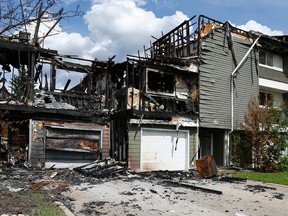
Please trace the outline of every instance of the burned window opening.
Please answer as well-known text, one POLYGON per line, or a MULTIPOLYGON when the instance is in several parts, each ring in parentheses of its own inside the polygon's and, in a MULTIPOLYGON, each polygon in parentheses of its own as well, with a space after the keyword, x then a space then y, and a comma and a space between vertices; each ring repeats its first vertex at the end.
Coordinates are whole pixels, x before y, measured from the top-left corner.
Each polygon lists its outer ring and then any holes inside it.
POLYGON ((0 159, 6 161, 11 164, 20 163, 22 163, 26 161, 28 157, 28 149, 29 139, 28 122, 26 121, 12 121, 8 122, 1 122, 0 141, 0 159))
POLYGON ((167 94, 171 94, 175 93, 175 77, 173 74, 165 73, 161 71, 157 71, 149 69, 147 71, 147 92, 154 92, 167 94))
POLYGON ((46 162, 70 162, 74 161, 75 162, 87 161, 91 160, 100 159, 102 147, 102 134, 101 130, 89 129, 87 125, 85 128, 76 128, 76 124, 68 126, 59 126, 49 125, 49 123, 46 123, 44 128, 45 134, 45 152, 46 162))
POLYGON ((46 141, 46 149, 49 149, 61 151, 70 151, 87 152, 91 151, 92 152, 96 152, 100 151, 100 140, 83 139, 77 138, 73 139, 65 138, 47 138, 46 141))

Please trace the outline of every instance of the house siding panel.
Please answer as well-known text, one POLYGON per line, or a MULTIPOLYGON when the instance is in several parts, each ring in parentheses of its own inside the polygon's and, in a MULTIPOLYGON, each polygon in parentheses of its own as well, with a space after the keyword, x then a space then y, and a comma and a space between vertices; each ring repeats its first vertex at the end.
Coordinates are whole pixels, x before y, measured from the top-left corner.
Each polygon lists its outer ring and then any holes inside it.
POLYGON ((129 129, 129 135, 128 133, 129 138, 129 142, 128 155, 129 155, 128 164, 129 168, 133 169, 134 170, 139 170, 140 168, 140 152, 141 146, 140 148, 141 138, 141 129, 140 127, 132 126, 129 129))
MULTIPOLYGON (((201 60, 202 62, 199 68, 200 73, 199 77, 200 95, 200 124, 202 127, 221 128, 223 129, 231 127, 231 105, 230 100, 231 96, 230 91, 230 78, 235 66, 233 62, 233 57, 231 51, 229 50, 225 30, 221 29, 215 29, 206 37, 202 43, 201 60)), ((256 51, 252 51, 240 69, 235 79, 234 100, 234 125, 237 129, 243 121, 248 102, 252 97, 258 95, 258 79, 256 71, 257 67, 254 56, 256 51)), ((251 46, 251 42, 233 36, 233 47, 237 62, 238 64, 251 46)))
POLYGON ((196 155, 198 151, 197 146, 197 137, 198 137, 196 132, 196 128, 193 128, 189 130, 189 168, 192 168, 195 164, 195 160, 196 162, 197 157, 196 155))

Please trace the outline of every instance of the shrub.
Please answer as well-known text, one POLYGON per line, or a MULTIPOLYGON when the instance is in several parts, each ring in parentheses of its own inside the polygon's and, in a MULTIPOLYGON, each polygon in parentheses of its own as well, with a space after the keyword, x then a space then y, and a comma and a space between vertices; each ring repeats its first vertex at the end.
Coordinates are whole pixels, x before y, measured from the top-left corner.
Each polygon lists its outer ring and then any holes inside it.
POLYGON ((279 160, 278 165, 280 171, 288 171, 288 156, 287 154, 282 156, 281 156, 279 160))

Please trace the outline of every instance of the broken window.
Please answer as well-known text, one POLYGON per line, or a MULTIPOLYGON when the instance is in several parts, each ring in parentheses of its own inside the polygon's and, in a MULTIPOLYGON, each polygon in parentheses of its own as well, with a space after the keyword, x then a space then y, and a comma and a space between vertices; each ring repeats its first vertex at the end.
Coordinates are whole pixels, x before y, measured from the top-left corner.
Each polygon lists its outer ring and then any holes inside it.
POLYGON ((165 72, 149 69, 147 71, 147 92, 153 92, 169 94, 173 94, 175 91, 175 77, 173 74, 167 73, 163 73, 165 72))

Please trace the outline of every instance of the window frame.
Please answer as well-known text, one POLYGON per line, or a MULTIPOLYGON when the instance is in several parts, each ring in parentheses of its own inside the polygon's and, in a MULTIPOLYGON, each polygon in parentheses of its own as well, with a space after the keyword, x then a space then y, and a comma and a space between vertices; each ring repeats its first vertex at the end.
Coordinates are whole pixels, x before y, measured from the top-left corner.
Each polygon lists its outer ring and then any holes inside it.
POLYGON ((259 65, 265 67, 279 71, 283 72, 283 57, 281 55, 277 54, 267 51, 263 50, 260 50, 259 53, 259 65), (281 61, 280 63, 281 67, 277 66, 276 63, 277 59, 281 61), (264 59, 264 63, 263 61, 264 59))
POLYGON ((275 100, 274 99, 274 94, 271 92, 266 92, 260 91, 259 94, 259 106, 265 107, 263 106, 267 105, 265 104, 266 100, 267 102, 275 100), (264 93, 264 97, 262 100, 261 94, 263 95, 264 93), (269 96, 270 98, 267 97, 269 96))

